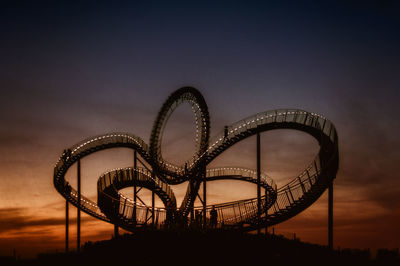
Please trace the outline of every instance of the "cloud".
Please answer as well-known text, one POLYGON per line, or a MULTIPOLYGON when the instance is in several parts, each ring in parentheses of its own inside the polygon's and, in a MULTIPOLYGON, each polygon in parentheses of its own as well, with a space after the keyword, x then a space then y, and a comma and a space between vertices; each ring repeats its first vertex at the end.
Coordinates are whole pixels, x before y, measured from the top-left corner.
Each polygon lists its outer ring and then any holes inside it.
POLYGON ((365 197, 376 202, 382 207, 392 210, 400 208, 400 201, 397 200, 400 194, 400 179, 398 174, 400 171, 400 164, 398 164, 398 158, 400 158, 400 140, 397 138, 399 129, 398 124, 391 122, 392 114, 389 110, 380 110, 371 103, 354 100, 346 103, 342 108, 341 114, 336 123, 339 133, 340 155, 340 166, 337 183, 348 188, 362 189, 365 197))
MULTIPOLYGON (((7 255, 11 255, 14 248, 16 249, 18 255, 25 257, 35 257, 38 253, 65 249, 64 248, 65 217, 55 217, 43 218, 38 214, 30 214, 31 210, 28 208, 0 208, 0 242, 0 256, 7 255)), ((94 241, 106 239, 111 237, 113 230, 112 225, 83 214, 81 218, 82 225, 81 240, 82 244, 89 240, 94 241)), ((70 226, 70 243, 72 244, 76 236, 75 232, 71 227, 77 226, 75 217, 71 217, 69 222, 70 226)))
MULTIPOLYGON (((372 201, 360 203, 336 202, 335 199, 334 210, 334 245, 349 248, 394 248, 400 246, 400 239, 394 236, 400 234, 398 223, 400 216, 400 209, 394 210, 387 210, 380 208, 378 204, 372 201)), ((294 232, 303 241, 325 245, 327 244, 328 225, 326 194, 324 194, 322 198, 309 208, 297 216, 282 223, 274 226, 276 234, 283 234, 288 237, 292 237, 294 232)))
MULTIPOLYGON (((40 228, 44 228, 48 227, 55 226, 65 225, 65 217, 57 217, 41 218, 35 215, 29 214, 30 208, 2 208, 0 211, 0 217, 3 217, 0 220, 0 234, 3 234, 13 232, 24 229, 26 229, 22 231, 24 235, 28 232, 33 232, 33 230, 27 230, 30 229, 34 229, 34 231, 40 230, 40 228)), ((82 223, 88 223, 93 222, 93 217, 84 216, 80 218, 82 223)), ((70 219, 69 224, 72 225, 76 224, 76 219, 70 219)))

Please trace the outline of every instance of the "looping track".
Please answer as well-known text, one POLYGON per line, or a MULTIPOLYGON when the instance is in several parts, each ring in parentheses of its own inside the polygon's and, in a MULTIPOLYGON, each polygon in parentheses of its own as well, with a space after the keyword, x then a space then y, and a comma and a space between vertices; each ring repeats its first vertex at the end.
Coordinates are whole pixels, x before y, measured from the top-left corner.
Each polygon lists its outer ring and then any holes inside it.
MULTIPOLYGON (((256 198, 225 203, 215 205, 218 215, 217 227, 226 226, 239 226, 244 230, 253 230, 262 226, 280 223, 296 215, 307 208, 320 197, 336 174, 338 169, 338 137, 334 125, 323 116, 301 110, 291 109, 272 110, 256 114, 229 126, 209 142, 210 123, 207 105, 200 92, 193 88, 185 87, 172 93, 162 107, 154 123, 149 146, 139 137, 126 133, 111 133, 90 138, 81 142, 70 148, 71 153, 63 153, 54 168, 54 185, 58 192, 72 204, 78 207, 78 195, 76 189, 72 188, 65 179, 65 175, 70 167, 80 159, 98 151, 118 147, 134 149, 152 169, 138 168, 116 169, 103 174, 97 182, 98 198, 97 203, 81 195, 80 209, 93 217, 115 224, 131 232, 147 224, 152 214, 155 219, 155 227, 161 227, 170 224, 177 219, 185 217, 193 207, 193 203, 203 180, 210 181, 226 179, 257 183, 257 173, 251 170, 235 167, 224 167, 206 170, 206 165, 234 144, 255 134, 275 129, 291 129, 303 131, 314 137, 320 145, 318 154, 305 170, 285 185, 277 189, 275 183, 265 173, 261 177, 261 186, 268 192, 261 199, 262 214, 260 217, 256 198), (180 167, 163 160, 161 150, 162 134, 169 117, 179 104, 186 101, 191 105, 195 116, 197 153, 180 167), (154 191, 164 204, 163 208, 153 208, 142 203, 135 203, 117 191, 134 185, 154 191), (187 192, 181 205, 178 209, 174 194, 170 186, 189 180, 187 192), (268 215, 264 214, 268 209, 268 215)), ((207 206, 205 215, 209 217, 211 206, 207 206)))

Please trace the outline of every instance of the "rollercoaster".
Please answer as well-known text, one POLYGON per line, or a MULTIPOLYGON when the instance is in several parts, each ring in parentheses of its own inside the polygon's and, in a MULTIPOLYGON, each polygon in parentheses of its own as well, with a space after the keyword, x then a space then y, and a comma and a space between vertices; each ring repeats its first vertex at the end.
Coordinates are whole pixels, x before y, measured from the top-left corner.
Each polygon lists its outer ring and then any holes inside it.
POLYGON ((281 109, 262 112, 246 118, 224 128, 219 134, 210 139, 210 118, 207 105, 202 95, 196 88, 184 87, 173 92, 163 104, 154 123, 148 145, 140 137, 127 133, 110 133, 89 138, 65 150, 54 167, 54 186, 69 204, 76 206, 78 210, 132 232, 148 226, 157 229, 179 226, 190 226, 196 216, 201 218, 202 228, 211 230, 217 228, 231 227, 247 231, 255 230, 280 223, 295 216, 313 204, 331 184, 337 173, 339 160, 338 149, 338 137, 334 125, 326 118, 315 113, 294 109, 281 109), (260 171, 259 141, 260 133, 276 129, 290 129, 299 130, 309 134, 317 140, 320 147, 317 155, 304 171, 279 188, 270 177, 260 171), (184 102, 189 103, 194 113, 196 132, 196 152, 192 157, 181 165, 176 165, 165 160, 162 155, 161 144, 164 130, 169 118, 176 108, 184 102), (80 193, 80 159, 99 151, 124 146, 134 151, 134 166, 127 168, 110 170, 99 177, 97 184, 97 203, 80 193), (207 206, 206 193, 206 183, 216 180, 238 180, 258 184, 257 197, 207 206), (234 167, 224 167, 207 169, 207 165, 231 146, 253 135, 257 135, 257 170, 234 167), (79 188, 74 188, 64 179, 67 172, 74 164, 78 164, 79 188), (171 186, 189 181, 183 201, 179 206, 171 186), (152 191, 152 204, 146 204, 137 196, 142 187, 152 191), (120 190, 132 186, 134 190, 133 198, 126 197, 120 190), (162 202, 164 207, 155 207, 154 202, 155 194, 162 202), (201 200, 202 206, 193 206, 197 198, 201 200), (203 184, 202 196, 198 193, 203 184), (214 222, 212 216, 218 217, 214 222))

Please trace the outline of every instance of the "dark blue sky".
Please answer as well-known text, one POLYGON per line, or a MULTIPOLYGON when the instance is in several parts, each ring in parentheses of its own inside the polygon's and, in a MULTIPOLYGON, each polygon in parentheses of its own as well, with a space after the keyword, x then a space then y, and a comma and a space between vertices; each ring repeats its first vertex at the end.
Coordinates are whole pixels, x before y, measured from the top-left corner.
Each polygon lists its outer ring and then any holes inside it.
MULTIPOLYGON (((360 215, 347 221, 339 211, 336 219, 344 219, 349 224, 365 224, 365 234, 379 224, 379 218, 394 222, 391 230, 395 230, 394 221, 400 216, 399 193, 399 136, 400 34, 400 3, 396 1, 273 1, 84 1, 2 1, 0 5, 0 143, 2 179, 0 186, 0 208, 5 209, 12 207, 27 208, 32 201, 18 201, 22 185, 29 181, 32 186, 31 193, 39 195, 43 190, 50 191, 40 198, 48 204, 61 199, 51 186, 52 167, 63 149, 93 135, 111 131, 128 131, 148 140, 153 121, 162 103, 174 90, 187 85, 197 87, 203 94, 210 108, 213 135, 222 129, 223 125, 232 123, 255 113, 276 108, 298 108, 322 114, 334 122, 339 132, 341 164, 337 180, 338 193, 335 199, 340 207, 361 211, 360 215), (351 200, 360 202, 349 207, 345 204, 351 200)), ((384 247, 400 246, 399 242, 385 238, 377 240, 372 235, 367 242, 384 247)), ((344 246, 363 247, 356 239, 339 233, 339 244, 344 246)), ((44 204, 39 198, 34 205, 39 208, 44 204)), ((284 150, 283 160, 292 152, 284 150)), ((270 147, 270 152, 276 152, 280 147, 270 147)))
MULTIPOLYGON (((176 2, 172 3, 142 2, 116 5, 99 1, 80 3, 59 3, 43 2, 24 4, 16 4, 12 1, 2 9, 1 24, 1 73, 6 95, 12 99, 8 103, 21 102, 42 109, 41 99, 58 102, 67 98, 69 107, 100 100, 107 104, 114 102, 130 102, 130 98, 141 97, 146 105, 152 101, 161 102, 172 89, 185 85, 191 85, 202 88, 207 97, 212 90, 211 98, 224 98, 227 91, 232 98, 268 101, 265 106, 277 107, 284 106, 302 107, 313 98, 311 102, 325 106, 332 103, 340 104, 347 100, 384 104, 387 99, 395 99, 399 79, 396 72, 399 68, 399 21, 394 4, 390 2, 362 4, 358 1, 329 1, 321 6, 310 2, 277 2, 270 4, 244 1, 214 2, 176 2)), ((323 112, 326 107, 316 106, 323 112)))

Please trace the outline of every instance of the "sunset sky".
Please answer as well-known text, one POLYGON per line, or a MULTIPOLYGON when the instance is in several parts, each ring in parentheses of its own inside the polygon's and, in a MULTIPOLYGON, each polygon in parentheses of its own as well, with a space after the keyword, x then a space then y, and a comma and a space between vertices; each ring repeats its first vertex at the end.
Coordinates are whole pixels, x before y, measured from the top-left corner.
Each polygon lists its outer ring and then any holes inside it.
MULTIPOLYGON (((1 1, 0 9, 0 256, 12 255, 13 247, 21 257, 32 257, 38 253, 64 249, 65 200, 53 188, 53 168, 63 150, 90 136, 111 132, 128 132, 139 136, 148 143, 153 122, 161 105, 171 92, 183 86, 192 86, 200 90, 208 105, 211 117, 211 136, 217 134, 223 127, 255 113, 278 108, 297 108, 324 115, 335 124, 339 137, 340 165, 334 188, 334 246, 344 248, 400 248, 400 118, 400 3, 396 1, 351 1, 327 1, 323 4, 307 1, 228 1, 133 1, 127 2, 108 1, 1 1)), ((318 145, 314 139, 304 133, 288 130, 277 130, 262 134, 262 169, 280 185, 295 177, 311 162, 318 151, 318 145)), ((294 232, 303 241, 327 245, 327 192, 318 201, 298 216, 275 227, 275 232, 291 238, 294 232)), ((171 117, 162 144, 164 158, 181 163, 193 153, 194 118, 188 105, 181 105, 171 117)), ((82 187, 84 195, 96 200, 96 182, 99 175, 111 168, 132 166, 132 150, 114 149, 97 153, 82 160, 82 187)), ((254 136, 234 146, 208 166, 240 166, 256 169, 254 136)), ((222 202, 256 196, 256 186, 237 182, 219 181, 208 185, 209 202, 222 202)), ((110 239, 114 227, 83 214, 82 242, 110 239)), ((70 207, 70 247, 75 248, 76 208, 70 207)), ((178 200, 182 199, 186 184, 173 187, 178 200)), ((67 172, 67 178, 72 184, 76 183, 76 167, 67 172)))

